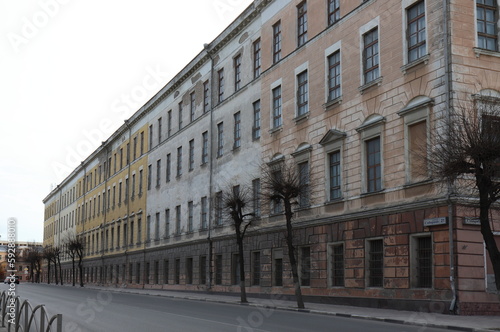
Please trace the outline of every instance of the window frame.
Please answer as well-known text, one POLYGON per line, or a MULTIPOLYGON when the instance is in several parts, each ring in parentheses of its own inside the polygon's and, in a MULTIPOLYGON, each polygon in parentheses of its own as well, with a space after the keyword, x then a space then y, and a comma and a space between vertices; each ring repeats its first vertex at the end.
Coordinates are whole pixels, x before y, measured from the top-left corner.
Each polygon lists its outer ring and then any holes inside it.
POLYGON ((260 139, 261 135, 261 103, 260 99, 259 99, 252 104, 253 108, 253 117, 252 136, 252 140, 256 140, 260 139))
POLYGON ((234 120, 233 140, 234 140, 233 146, 233 150, 241 147, 241 111, 239 111, 233 114, 234 120))
POLYGON ((262 60, 261 57, 262 53, 261 46, 261 40, 259 37, 258 39, 254 41, 252 46, 253 54, 253 67, 254 79, 259 77, 261 73, 261 64, 262 60))
POLYGON ((376 238, 370 238, 365 240, 365 247, 366 252, 365 256, 366 270, 366 282, 367 288, 384 288, 384 282, 385 278, 384 273, 384 249, 385 251, 384 241, 382 237, 378 237, 376 238), (381 251, 376 251, 372 248, 375 241, 379 244, 381 244, 381 251), (376 263, 381 263, 381 266, 372 266, 376 263), (375 280, 374 278, 380 278, 380 284, 379 280, 375 280), (379 257, 381 254, 381 259, 378 259, 379 257), (382 272, 379 274, 374 272, 382 272), (376 255, 378 257, 373 257, 376 255))
POLYGON ((237 54, 233 59, 234 75, 234 88, 235 92, 239 91, 241 89, 242 85, 242 75, 241 71, 242 65, 242 56, 241 54, 237 54))
POLYGON ((217 71, 218 83, 218 102, 220 103, 224 101, 224 89, 225 85, 224 72, 224 68, 222 68, 217 71))
POLYGON ((283 123, 282 114, 282 87, 283 86, 279 85, 273 88, 272 87, 271 96, 271 103, 272 107, 271 108, 272 112, 271 117, 271 128, 273 129, 277 129, 281 127, 282 127, 283 123))
POLYGON ((272 54, 273 64, 274 64, 278 63, 281 59, 282 47, 282 37, 281 24, 281 20, 279 20, 272 26, 273 40, 272 54))
MULTIPOLYGON (((411 3, 404 7, 404 12, 405 36, 405 62, 406 64, 415 62, 420 60, 427 55, 427 42, 428 38, 427 33, 427 20, 426 5, 425 0, 418 0, 411 3), (410 10, 417 8, 422 5, 423 7, 423 13, 419 14, 414 18, 410 19, 410 10), (418 40, 419 38, 420 32, 423 30, 424 39, 416 41, 418 42, 414 45, 411 45, 411 36, 416 34, 418 40), (420 49, 423 45, 423 49, 422 54, 418 55, 414 60, 410 56, 411 52, 416 49, 420 49), (411 25, 416 23, 419 28, 413 35, 411 32, 411 25), (420 21, 423 17, 424 26, 421 30, 420 21)), ((420 53, 419 51, 416 52, 420 53)))
POLYGON ((330 26, 336 23, 340 20, 340 0, 328 0, 327 5, 327 20, 328 26, 330 26))
POLYGON ((496 53, 500 51, 499 40, 499 15, 500 17, 499 10, 499 5, 497 0, 493 0, 495 5, 496 6, 491 6, 484 4, 479 3, 475 0, 475 8, 474 12, 476 25, 475 23, 476 34, 475 34, 477 49, 496 53), (494 28, 496 33, 492 34, 481 32, 479 32, 478 25, 480 20, 478 16, 478 8, 482 8, 485 10, 493 10, 495 17, 493 22, 484 20, 485 25, 493 23, 494 28), (481 37, 489 38, 494 40, 495 49, 493 50, 489 48, 480 46, 480 41, 481 37))
POLYGON ((309 112, 309 76, 307 67, 305 70, 299 72, 296 76, 296 119, 306 116, 309 112))
POLYGON ((222 157, 224 153, 224 135, 223 122, 219 122, 217 125, 217 158, 222 157))
POLYGON ((307 1, 304 1, 297 5, 297 47, 300 47, 307 43, 308 39, 307 35, 308 29, 307 5, 307 1))

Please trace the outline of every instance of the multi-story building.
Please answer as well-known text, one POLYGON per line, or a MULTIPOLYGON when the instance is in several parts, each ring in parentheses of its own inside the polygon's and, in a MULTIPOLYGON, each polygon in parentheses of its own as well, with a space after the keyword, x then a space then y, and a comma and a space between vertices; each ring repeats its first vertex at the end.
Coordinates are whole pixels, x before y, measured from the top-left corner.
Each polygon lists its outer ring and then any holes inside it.
MULTIPOLYGON (((192 61, 46 197, 44 244, 62 245, 66 232, 74 232, 85 240, 85 282, 136 287, 237 292, 238 288, 238 255, 233 231, 218 208, 222 191, 239 184, 250 183, 255 197, 260 195, 260 167, 284 161, 296 164, 310 192, 297 201, 294 224, 302 291, 307 300, 444 312, 499 314, 498 294, 479 228, 474 221, 477 212, 468 200, 440 183, 419 151, 429 151, 434 136, 454 107, 470 97, 483 95, 500 102, 500 59, 497 0, 407 0, 329 1, 256 0, 192 61)), ((294 295, 283 236, 285 216, 262 198, 254 207, 257 220, 245 239, 248 293, 294 295)), ((500 218, 492 212, 492 227, 500 243, 500 218)))

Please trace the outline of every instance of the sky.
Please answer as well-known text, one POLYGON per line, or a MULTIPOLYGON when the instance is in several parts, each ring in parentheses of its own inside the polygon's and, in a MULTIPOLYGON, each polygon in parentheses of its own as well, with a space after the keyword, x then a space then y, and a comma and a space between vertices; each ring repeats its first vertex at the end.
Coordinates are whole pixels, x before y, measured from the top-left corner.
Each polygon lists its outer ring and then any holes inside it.
POLYGON ((203 49, 203 44, 211 42, 219 34, 250 4, 252 0, 48 0, 0 0, 0 241, 7 241, 7 224, 10 217, 17 220, 16 236, 18 241, 43 241, 44 206, 42 200, 78 165, 118 128, 128 118, 168 82, 203 49))

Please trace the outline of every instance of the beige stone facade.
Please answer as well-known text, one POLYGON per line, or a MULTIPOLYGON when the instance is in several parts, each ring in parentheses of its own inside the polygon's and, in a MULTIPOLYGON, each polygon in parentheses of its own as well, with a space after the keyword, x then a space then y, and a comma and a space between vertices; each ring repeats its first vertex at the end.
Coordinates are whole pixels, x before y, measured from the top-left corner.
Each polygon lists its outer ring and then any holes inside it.
MULTIPOLYGON (((459 195, 450 196, 449 189, 438 182, 427 163, 435 135, 452 109, 478 93, 500 98, 500 62, 498 26, 488 33, 478 32, 482 10, 499 13, 498 1, 371 0, 367 1, 257 0, 151 100, 46 198, 45 243, 56 245, 61 233, 59 226, 61 209, 74 209, 76 233, 86 238, 85 282, 131 287, 237 292, 237 251, 233 231, 226 221, 220 224, 216 209, 218 193, 230 185, 258 182, 260 165, 281 159, 294 164, 309 175, 310 195, 299 202, 294 221, 303 292, 309 300, 464 314, 500 314, 498 298, 480 231, 473 218, 478 216, 470 201, 459 195), (99 196, 128 181, 130 187, 133 175, 143 170, 143 194, 139 199, 118 201, 116 208, 101 207, 101 213, 86 212, 99 196), (109 172, 103 162, 127 149, 142 132, 146 143, 142 157, 125 162, 122 171, 109 172), (61 195, 74 186, 81 187, 91 172, 104 172, 97 185, 74 192, 71 202, 61 206, 61 195), (126 226, 130 237, 131 221, 135 221, 136 240, 124 239, 126 226)), ((272 212, 267 201, 261 200, 262 213, 245 240, 248 293, 294 295, 283 234, 284 215, 272 212)), ((492 229, 500 235, 500 218, 492 211, 492 229)))

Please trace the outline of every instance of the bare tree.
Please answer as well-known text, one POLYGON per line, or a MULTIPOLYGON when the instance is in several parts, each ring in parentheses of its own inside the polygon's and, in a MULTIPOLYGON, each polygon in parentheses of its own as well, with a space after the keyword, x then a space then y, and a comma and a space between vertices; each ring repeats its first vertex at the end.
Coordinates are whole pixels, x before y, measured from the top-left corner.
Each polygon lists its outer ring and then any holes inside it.
POLYGON ((262 172, 262 185, 263 193, 272 206, 273 212, 277 213, 281 212, 284 206, 284 212, 286 223, 286 232, 285 237, 287 245, 289 259, 292 271, 292 276, 298 308, 305 308, 301 290, 295 244, 293 242, 293 229, 292 222, 294 215, 293 205, 298 204, 308 198, 309 192, 309 187, 308 174, 300 172, 296 164, 289 162, 283 160, 263 167, 262 172), (307 175, 307 182, 305 180, 307 175))
POLYGON ((32 283, 40 283, 41 264, 43 257, 42 250, 41 252, 41 247, 34 245, 36 244, 31 244, 28 249, 27 256, 27 260, 30 265, 30 279, 32 283))
POLYGON ((78 237, 73 234, 67 238, 66 242, 67 250, 68 255, 72 258, 72 285, 75 286, 76 282, 76 275, 75 266, 76 260, 78 257, 78 269, 79 273, 80 285, 82 287, 84 286, 83 281, 83 263, 84 249, 84 245, 80 237, 78 237))
POLYGON ((63 251, 62 251, 60 247, 56 246, 58 247, 54 247, 54 262, 56 270, 56 284, 58 284, 57 273, 58 270, 59 272, 59 278, 62 286, 63 284, 63 279, 61 263, 61 255, 63 251))
POLYGON ((500 103, 497 99, 482 96, 453 109, 442 133, 436 135, 437 142, 431 158, 431 163, 437 175, 453 184, 465 194, 478 198, 479 216, 481 227, 481 231, 494 271, 496 288, 500 291, 500 253, 494 237, 490 223, 489 215, 492 204, 496 202, 500 196, 500 103))
POLYGON ((239 255, 238 257, 239 261, 239 272, 240 278, 239 282, 240 286, 241 298, 241 303, 248 303, 247 299, 245 285, 244 253, 244 247, 243 242, 247 229, 251 225, 253 213, 247 212, 251 201, 251 195, 247 187, 242 187, 238 186, 229 186, 230 188, 223 192, 223 201, 222 207, 227 215, 231 218, 232 226, 234 226, 239 255))
MULTIPOLYGON (((51 246, 45 246, 43 250, 43 257, 47 262, 47 283, 50 284, 51 280, 51 268, 53 261, 54 263, 55 257, 54 248, 51 246)), ((55 270, 55 274, 56 284, 58 283, 57 274, 57 266, 55 270)))

